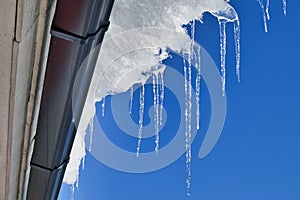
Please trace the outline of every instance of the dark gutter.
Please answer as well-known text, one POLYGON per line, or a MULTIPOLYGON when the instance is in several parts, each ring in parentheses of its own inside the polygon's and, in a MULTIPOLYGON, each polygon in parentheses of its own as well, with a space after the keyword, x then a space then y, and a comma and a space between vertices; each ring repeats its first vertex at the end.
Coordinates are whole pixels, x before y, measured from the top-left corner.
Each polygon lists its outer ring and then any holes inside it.
POLYGON ((40 200, 57 199, 60 189, 62 181, 69 158, 76 132, 76 126, 79 122, 99 52, 101 43, 109 25, 109 17, 113 6, 114 0, 58 0, 51 31, 51 39, 46 72, 45 77, 40 109, 33 153, 31 161, 31 166, 27 194, 27 199, 32 200, 40 200), (75 78, 76 80, 76 91, 74 91, 75 78), (78 72, 80 68, 80 75, 78 72))

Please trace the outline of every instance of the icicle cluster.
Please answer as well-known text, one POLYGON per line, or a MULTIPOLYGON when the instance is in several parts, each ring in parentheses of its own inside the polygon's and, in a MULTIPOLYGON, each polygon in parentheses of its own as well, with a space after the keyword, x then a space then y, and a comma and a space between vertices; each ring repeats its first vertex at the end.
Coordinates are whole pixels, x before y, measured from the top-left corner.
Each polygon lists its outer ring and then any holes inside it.
MULTIPOLYGON (((159 71, 153 73, 152 77, 153 93, 154 115, 154 121, 155 127, 154 131, 155 135, 155 150, 156 154, 158 154, 159 146, 159 133, 160 127, 163 123, 163 113, 164 91, 164 82, 163 73, 159 71)), ((144 86, 143 83, 141 87, 140 100, 139 122, 138 142, 136 155, 139 157, 141 145, 142 135, 144 112, 144 86)), ((130 103, 129 108, 131 114, 132 105, 133 93, 133 89, 131 86, 130 93, 130 103)))
MULTIPOLYGON (((270 19, 269 7, 270 5, 270 0, 266 0, 266 5, 264 5, 263 0, 257 0, 261 8, 263 14, 264 28, 265 32, 268 32, 268 26, 267 21, 271 20, 270 19)), ((282 0, 283 4, 283 10, 285 17, 287 13, 286 6, 287 2, 286 0, 282 0)))
MULTIPOLYGON (((149 32, 147 36, 147 40, 139 41, 142 36, 137 34, 137 38, 120 41, 113 41, 109 43, 103 43, 99 60, 102 62, 96 69, 95 74, 101 76, 101 86, 98 85, 99 78, 94 78, 91 85, 97 88, 92 97, 88 96, 88 101, 92 101, 92 106, 94 106, 94 102, 102 100, 102 116, 104 116, 105 106, 105 96, 109 94, 115 94, 123 92, 130 89, 130 95, 129 112, 132 113, 133 97, 133 89, 132 85, 141 81, 143 82, 140 93, 139 126, 138 135, 138 142, 136 155, 139 156, 141 145, 143 127, 144 109, 144 99, 145 91, 144 84, 147 79, 137 72, 145 71, 150 72, 152 66, 145 66, 144 67, 143 63, 152 63, 156 55, 156 51, 143 52, 142 63, 137 62, 137 54, 126 54, 130 57, 123 57, 124 60, 120 59, 120 63, 116 62, 111 64, 109 69, 104 68, 110 63, 114 55, 125 55, 124 49, 137 49, 141 44, 149 46, 157 46, 157 48, 164 48, 168 47, 178 53, 183 51, 187 54, 184 60, 185 96, 186 147, 187 187, 187 194, 190 195, 191 177, 191 122, 192 112, 191 93, 192 89, 191 82, 191 64, 192 59, 196 59, 195 66, 196 70, 195 90, 196 100, 196 124, 198 131, 200 126, 200 49, 195 50, 193 49, 195 29, 195 19, 200 19, 204 12, 209 12, 218 18, 220 31, 220 44, 222 93, 225 95, 226 73, 226 23, 230 22, 234 22, 234 32, 236 56, 236 73, 238 81, 240 81, 240 25, 237 14, 232 6, 222 0, 205 0, 201 1, 193 0, 180 0, 176 1, 168 0, 156 0, 150 1, 142 0, 138 1, 134 0, 121 0, 115 3, 111 18, 111 25, 106 38, 116 35, 124 31, 137 30, 137 28, 154 26, 158 28, 173 30, 177 32, 182 32, 181 26, 192 20, 192 41, 190 51, 183 41, 179 41, 171 37, 167 34, 160 34, 149 32), (129 73, 126 82, 119 82, 120 75, 125 74, 133 69, 137 69, 133 73, 129 73), (126 66, 119 67, 121 63, 126 63, 126 66), (142 68, 135 68, 135 65, 143 66, 142 68)), ((155 124, 155 151, 158 152, 159 148, 159 128, 162 124, 162 118, 164 95, 164 82, 162 73, 153 75, 154 116, 155 124)), ((81 143, 75 142, 71 155, 71 160, 68 166, 64 182, 71 184, 73 183, 73 194, 74 192, 75 183, 78 184, 78 174, 68 173, 78 169, 79 162, 73 160, 83 159, 85 154, 79 146, 81 143)), ((95 113, 95 109, 84 108, 89 110, 84 112, 79 130, 75 140, 85 140, 78 136, 84 133, 88 123, 90 126, 90 142, 89 150, 92 150, 93 123, 92 119, 95 113)), ((269 8, 270 0, 265 0, 266 4, 264 6, 264 0, 257 0, 263 12, 264 24, 264 28, 266 32, 268 31, 267 22, 270 18, 269 8)), ((282 0, 283 6, 283 11, 286 16, 287 4, 286 0, 282 0)), ((83 166, 84 168, 84 160, 82 160, 83 166)))

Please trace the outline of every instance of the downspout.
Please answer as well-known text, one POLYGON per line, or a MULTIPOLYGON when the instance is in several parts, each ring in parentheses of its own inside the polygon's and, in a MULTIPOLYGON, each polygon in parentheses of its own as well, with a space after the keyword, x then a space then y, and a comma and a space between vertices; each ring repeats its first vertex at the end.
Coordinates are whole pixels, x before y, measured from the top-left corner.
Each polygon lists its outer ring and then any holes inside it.
POLYGON ((34 148, 30 165, 30 172, 26 199, 34 200, 45 199, 57 199, 64 174, 69 158, 76 132, 76 125, 78 125, 89 87, 102 41, 105 33, 109 25, 109 17, 113 6, 114 0, 58 0, 51 30, 51 40, 40 108, 37 127, 36 135, 34 139, 34 148), (74 92, 74 88, 75 78, 77 82, 77 92, 74 92))

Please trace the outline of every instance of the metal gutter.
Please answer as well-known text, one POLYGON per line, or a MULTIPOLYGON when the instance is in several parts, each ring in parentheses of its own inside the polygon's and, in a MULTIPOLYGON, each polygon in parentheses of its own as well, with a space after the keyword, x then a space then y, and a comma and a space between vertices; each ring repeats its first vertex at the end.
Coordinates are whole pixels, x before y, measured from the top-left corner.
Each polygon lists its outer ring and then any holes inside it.
POLYGON ((114 0, 58 0, 51 30, 51 39, 47 65, 36 132, 34 140, 34 148, 30 165, 30 172, 26 199, 35 200, 57 199, 60 188, 75 136, 76 132, 76 124, 78 124, 91 80, 103 37, 109 26, 109 17, 113 6, 114 0), (75 78, 78 84, 75 93, 74 88, 75 78))

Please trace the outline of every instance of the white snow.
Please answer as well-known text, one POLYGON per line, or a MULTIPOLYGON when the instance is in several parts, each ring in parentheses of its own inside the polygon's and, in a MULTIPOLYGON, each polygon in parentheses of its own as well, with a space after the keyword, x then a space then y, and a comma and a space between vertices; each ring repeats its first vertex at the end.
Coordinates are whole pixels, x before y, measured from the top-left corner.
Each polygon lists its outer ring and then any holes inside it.
MULTIPOLYGON (((160 66, 161 61, 168 57, 167 48, 179 53, 183 53, 188 55, 187 72, 188 81, 187 86, 187 140, 187 166, 190 171, 191 154, 190 141, 190 131, 191 103, 189 103, 191 86, 190 69, 190 59, 192 59, 191 47, 191 40, 182 25, 187 24, 196 19, 201 21, 203 13, 208 12, 217 17, 220 22, 233 22, 238 20, 238 16, 233 7, 223 0, 179 0, 175 1, 171 0, 153 0, 149 1, 145 0, 116 0, 113 9, 110 20, 111 24, 101 48, 101 52, 99 56, 95 72, 92 81, 71 154, 71 159, 65 174, 64 182, 70 184, 77 183, 80 161, 85 157, 85 144, 84 142, 85 132, 91 120, 95 114, 95 109, 94 104, 102 99, 107 95, 120 93, 129 90, 136 83, 145 84, 146 80, 150 78, 154 72, 163 75, 164 67, 157 69, 153 66, 160 66), (177 37, 173 36, 172 32, 186 34, 186 38, 178 42, 177 37), (168 31, 157 31, 159 30, 170 30, 168 31)), ((140 101, 140 129, 137 137, 141 139, 142 129, 143 101, 144 91, 142 86, 140 101)), ((190 185, 190 172, 188 170, 187 185, 188 190, 190 185)), ((161 91, 160 102, 163 102, 163 94, 161 91)), ((138 142, 137 153, 138 154, 140 147, 140 142, 138 142)), ((235 35, 238 36, 239 28, 235 35)), ((225 71, 225 62, 223 66, 225 71)), ((237 43, 239 46, 239 38, 237 43)))

